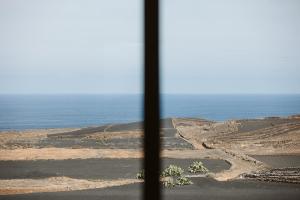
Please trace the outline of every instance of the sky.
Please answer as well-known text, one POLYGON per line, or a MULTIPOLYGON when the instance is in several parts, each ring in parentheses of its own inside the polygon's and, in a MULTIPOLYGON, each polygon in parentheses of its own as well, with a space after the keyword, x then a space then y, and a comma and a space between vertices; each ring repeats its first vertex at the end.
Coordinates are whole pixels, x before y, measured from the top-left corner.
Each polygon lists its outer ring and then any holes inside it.
MULTIPOLYGON (((143 9, 141 0, 0 0, 0 93, 142 93, 143 85, 143 9)), ((295 0, 161 0, 160 43, 161 93, 187 93, 191 94, 224 93, 300 93, 300 1, 295 0)))

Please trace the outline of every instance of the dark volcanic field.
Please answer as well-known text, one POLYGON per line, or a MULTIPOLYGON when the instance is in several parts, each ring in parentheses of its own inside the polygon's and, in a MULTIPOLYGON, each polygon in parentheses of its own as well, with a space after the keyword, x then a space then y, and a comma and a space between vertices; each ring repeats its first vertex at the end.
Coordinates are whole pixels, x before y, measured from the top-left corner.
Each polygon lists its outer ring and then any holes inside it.
POLYGON ((292 119, 276 117, 266 117, 268 118, 260 119, 249 119, 237 120, 238 124, 239 122, 240 124, 238 128, 238 133, 242 133, 256 130, 274 126, 277 125, 288 123, 297 123, 300 121, 297 119, 292 119))
POLYGON ((252 155, 250 156, 260 161, 265 163, 271 167, 273 168, 277 168, 294 167, 300 167, 300 156, 298 155, 252 155))
MULTIPOLYGON (((69 160, 0 161, 0 179, 36 179, 57 176, 65 176, 73 178, 86 179, 104 179, 135 178, 136 174, 142 167, 142 159, 71 159, 69 160)), ((271 178, 260 181, 257 179, 251 179, 242 178, 238 180, 219 182, 213 179, 200 177, 196 178, 191 178, 194 184, 193 185, 171 188, 167 189, 162 187, 162 193, 166 200, 194 200, 198 199, 213 200, 218 199, 233 200, 237 199, 250 200, 286 200, 300 199, 300 184, 292 184, 276 182, 269 182, 273 176, 271 173, 271 178)), ((141 123, 133 122, 135 123, 107 125, 99 127, 91 127, 73 131, 63 132, 56 134, 50 134, 45 137, 33 142, 25 137, 20 139, 16 138, 3 144, 5 148, 28 147, 38 148, 51 147, 78 148, 141 149, 142 145, 141 123), (131 131, 133 135, 123 136, 121 135, 127 131, 131 131), (111 134, 118 134, 123 137, 109 137, 111 134), (102 136, 107 134, 107 139, 102 136), (95 135, 99 137, 90 137, 95 135)), ((222 133, 218 139, 226 141, 235 140, 239 142, 252 141, 255 146, 259 140, 254 140, 257 135, 264 140, 262 144, 279 145, 276 143, 272 143, 272 138, 280 133, 285 137, 289 136, 287 140, 294 146, 299 144, 298 135, 298 131, 291 136, 285 133, 285 129, 299 130, 299 118, 292 119, 271 117, 263 120, 259 119, 239 120, 238 130, 233 134, 223 135, 222 133), (252 130, 256 135, 250 135, 246 135, 252 130), (241 137, 236 137, 238 133, 241 137), (278 128, 277 125, 283 126, 278 128)), ((8 200, 13 199, 35 200, 39 199, 46 200, 77 200, 86 199, 97 200, 95 199, 123 200, 142 199, 142 183, 101 189, 82 190, 78 191, 54 192, 0 196, 0 200, 4 199, 8 200)), ((162 122, 162 129, 161 136, 163 149, 181 149, 179 150, 193 149, 192 145, 181 138, 177 134, 177 129, 173 127, 172 119, 164 119, 162 122)), ((265 163, 272 168, 280 168, 295 167, 299 172, 300 162, 300 155, 256 156, 252 157, 265 163)), ((200 159, 211 172, 219 172, 230 168, 229 164, 223 160, 200 159)), ((163 159, 163 168, 171 164, 179 165, 187 171, 188 166, 196 159, 163 159)), ((195 120, 195 123, 204 122, 195 120)), ((285 151, 293 153, 293 147, 291 151, 285 151)), ((188 171, 184 174, 189 175, 188 171)))
MULTIPOLYGON (((96 134, 100 135, 106 133, 112 133, 116 132, 125 133, 129 131, 137 131, 142 132, 142 122, 132 122, 134 123, 122 124, 118 124, 108 125, 97 127, 93 127, 83 128, 79 130, 67 132, 58 133, 54 134, 49 134, 47 138, 39 140, 38 142, 33 143, 29 140, 22 140, 14 141, 6 143, 6 146, 15 146, 27 148, 29 147, 40 148, 50 147, 63 148, 84 148, 107 149, 141 149, 143 140, 142 137, 132 137, 116 138, 96 139, 88 138, 92 134, 96 134)), ((191 144, 180 138, 176 137, 177 129, 173 128, 172 119, 169 118, 161 120, 161 133, 162 149, 193 149, 193 146, 191 144)))
MULTIPOLYGON (((163 189, 163 197, 167 200, 194 200, 198 199, 213 200, 270 200, 298 200, 300 196, 300 187, 297 185, 259 182, 253 181, 240 181, 218 182, 208 178, 192 178, 193 185, 178 187, 167 189, 163 189)), ((138 200, 142 199, 142 184, 133 184, 124 186, 107 188, 105 189, 98 189, 66 192, 46 193, 25 194, 9 196, 0 196, 0 200, 36 200, 40 199, 47 200, 80 200, 84 199, 95 200, 138 200)))
MULTIPOLYGON (((49 160, 27 161, 0 161, 0 179, 35 178, 43 178, 57 176, 64 176, 83 179, 107 179, 130 178, 135 178, 136 173, 140 171, 142 163, 140 162, 143 160, 135 159, 75 159, 73 160, 49 160)), ((230 168, 229 164, 223 160, 207 159, 201 159, 204 165, 212 172, 219 172, 230 168)), ((187 175, 188 174, 187 169, 190 164, 196 160, 188 159, 163 159, 163 168, 171 164, 177 165, 185 169, 187 175)))

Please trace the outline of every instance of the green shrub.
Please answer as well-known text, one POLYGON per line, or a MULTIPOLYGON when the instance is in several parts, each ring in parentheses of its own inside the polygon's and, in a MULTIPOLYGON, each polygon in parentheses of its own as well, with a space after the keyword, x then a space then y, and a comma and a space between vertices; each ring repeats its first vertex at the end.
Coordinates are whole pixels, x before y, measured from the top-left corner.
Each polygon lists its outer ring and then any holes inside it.
MULTIPOLYGON (((185 177, 181 175, 185 172, 184 171, 181 167, 174 165, 169 165, 168 167, 164 169, 161 175, 161 177, 164 177, 161 180, 164 187, 169 188, 175 187, 176 185, 180 186, 193 184, 191 180, 186 177, 185 177)), ((145 178, 145 174, 144 170, 141 170, 136 176, 137 179, 143 179, 145 178)))
POLYGON ((195 161, 188 167, 188 171, 192 173, 207 173, 208 171, 209 170, 205 167, 201 161, 195 161))
POLYGON ((144 179, 145 178, 145 174, 144 170, 141 170, 141 171, 137 173, 136 178, 139 179, 144 179))
POLYGON ((176 180, 176 185, 182 186, 185 185, 189 185, 193 184, 191 180, 186 177, 178 177, 176 180))
POLYGON ((168 167, 164 169, 161 176, 163 177, 174 176, 178 177, 181 176, 184 171, 181 167, 174 165, 169 165, 168 167))

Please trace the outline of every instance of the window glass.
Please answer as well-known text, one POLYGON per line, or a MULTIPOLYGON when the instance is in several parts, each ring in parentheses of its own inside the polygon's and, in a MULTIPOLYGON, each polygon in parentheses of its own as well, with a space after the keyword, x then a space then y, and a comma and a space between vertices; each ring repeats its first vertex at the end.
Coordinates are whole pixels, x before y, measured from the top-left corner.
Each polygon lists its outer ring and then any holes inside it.
POLYGON ((259 198, 272 199, 273 197, 285 199, 296 199, 299 194, 295 189, 298 185, 292 184, 292 178, 287 178, 289 173, 296 173, 299 166, 299 130, 300 96, 300 77, 299 58, 300 46, 299 33, 300 5, 298 1, 290 0, 286 1, 234 0, 162 0, 161 5, 161 17, 160 21, 161 33, 161 54, 162 112, 163 118, 171 118, 172 124, 175 130, 174 134, 164 138, 164 149, 169 149, 167 145, 172 139, 172 144, 179 153, 167 162, 165 167, 175 164, 173 178, 167 179, 166 183, 171 189, 164 189, 164 197, 171 199, 199 198, 208 199, 241 199, 245 197, 252 199, 259 198), (185 171, 180 175, 181 169, 185 171), (185 186, 181 184, 192 184, 185 186), (292 169, 288 167, 297 167, 292 169))
POLYGON ((73 199, 132 198, 140 199, 140 181, 135 176, 141 169, 142 133, 141 123, 142 119, 143 59, 143 17, 142 1, 136 0, 71 0, 27 0, 0 0, 0 7, 0 163, 0 195, 11 195, 10 198, 16 198, 19 194, 22 198, 37 199, 35 198, 52 199, 64 197, 73 199))

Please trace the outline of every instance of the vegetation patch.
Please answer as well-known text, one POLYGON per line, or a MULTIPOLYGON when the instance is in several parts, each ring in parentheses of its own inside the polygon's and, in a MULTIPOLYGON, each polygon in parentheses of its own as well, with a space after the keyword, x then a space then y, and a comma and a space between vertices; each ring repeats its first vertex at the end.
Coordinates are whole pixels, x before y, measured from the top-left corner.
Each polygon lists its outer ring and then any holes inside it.
MULTIPOLYGON (((161 180, 164 187, 171 188, 175 187, 176 185, 179 186, 190 185, 194 183, 187 177, 183 175, 184 171, 185 170, 180 167, 175 165, 170 165, 164 169, 161 174, 161 180)), ((207 173, 208 169, 205 167, 201 161, 195 161, 188 167, 188 171, 191 173, 207 173)), ((144 179, 145 177, 144 170, 141 170, 136 176, 137 179, 144 179)))
POLYGON ((201 161, 195 161, 188 167, 188 171, 191 173, 207 173, 209 170, 205 167, 201 161))
POLYGON ((163 177, 178 177, 182 175, 184 171, 181 167, 174 165, 169 165, 168 167, 164 169, 161 175, 163 177))
POLYGON ((182 176, 183 177, 178 177, 176 180, 176 185, 182 186, 185 185, 189 185, 193 184, 191 180, 186 177, 182 176))
POLYGON ((161 176, 162 177, 164 178, 162 182, 164 187, 170 188, 175 187, 175 185, 181 186, 185 185, 189 185, 192 184, 192 181, 183 175, 184 171, 181 167, 174 165, 170 165, 162 171, 161 176))

